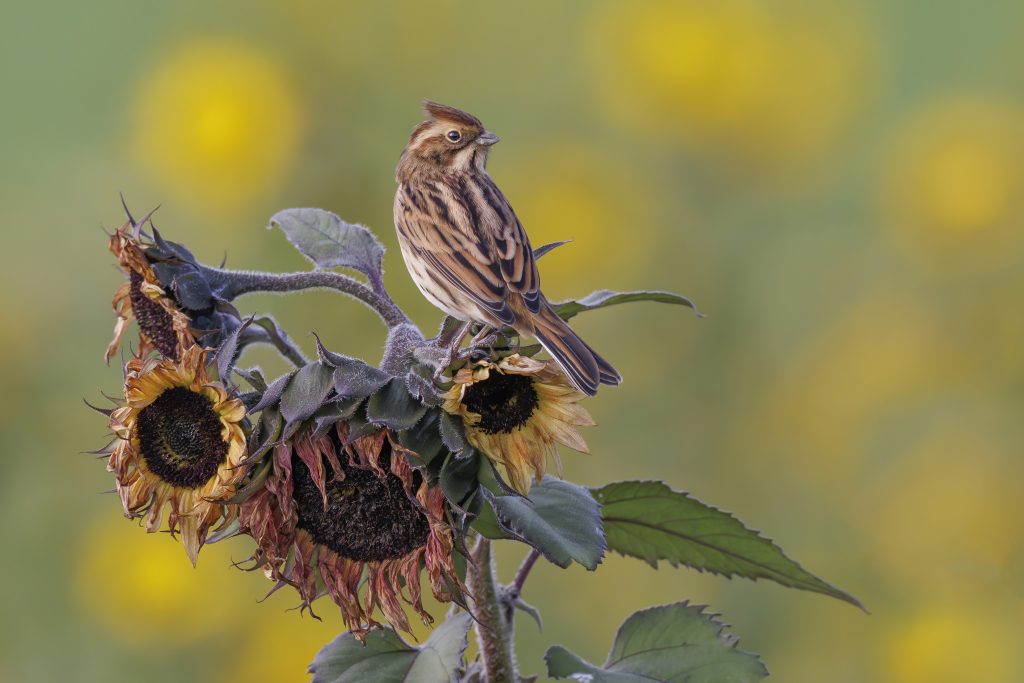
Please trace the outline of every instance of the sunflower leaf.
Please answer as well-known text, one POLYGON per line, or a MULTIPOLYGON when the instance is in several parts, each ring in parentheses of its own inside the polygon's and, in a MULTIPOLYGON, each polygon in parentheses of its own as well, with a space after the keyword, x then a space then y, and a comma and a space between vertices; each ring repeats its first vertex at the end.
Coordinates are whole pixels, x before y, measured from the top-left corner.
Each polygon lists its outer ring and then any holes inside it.
POLYGON ((698 317, 704 317, 692 300, 679 294, 661 291, 643 291, 617 292, 610 290, 597 290, 586 296, 579 299, 552 303, 553 310, 563 319, 567 320, 582 312, 624 303, 639 301, 651 301, 686 306, 692 309, 698 317))
POLYGON ((419 457, 419 462, 413 464, 417 466, 428 464, 444 450, 444 446, 442 442, 438 427, 438 410, 430 410, 417 424, 410 428, 399 432, 398 439, 402 446, 416 453, 419 457))
POLYGON ((249 415, 258 412, 277 404, 285 390, 296 373, 296 371, 292 370, 279 377, 272 382, 263 393, 262 399, 254 406, 248 410, 249 415))
POLYGON ((232 384, 230 376, 235 363, 239 355, 239 346, 240 336, 252 323, 254 317, 250 317, 232 331, 224 340, 214 353, 214 360, 220 380, 229 386, 232 384))
POLYGON ((421 648, 410 647, 391 629, 380 629, 369 632, 363 645, 349 632, 341 634, 319 652, 309 667, 313 683, 449 683, 457 681, 468 639, 468 632, 473 622, 469 613, 463 612, 450 617, 435 629, 421 648))
POLYGON ((757 655, 737 649, 737 638, 724 632, 725 626, 712 615, 704 612, 704 607, 682 602, 638 611, 630 616, 619 628, 607 660, 602 666, 595 666, 561 646, 550 647, 545 656, 549 676, 598 683, 640 683, 686 681, 690 683, 755 683, 767 677, 768 672, 757 655))
POLYGON ((299 423, 313 415, 322 405, 328 394, 333 387, 333 374, 330 369, 320 362, 312 362, 299 369, 281 396, 280 403, 280 411, 286 422, 286 432, 291 426, 299 423))
POLYGON ((451 452, 457 456, 472 451, 465 434, 465 429, 462 420, 446 412, 442 412, 439 421, 439 425, 440 435, 444 444, 451 452))
POLYGON ((549 561, 563 568, 567 567, 574 561, 593 571, 601 561, 606 547, 599 506, 586 488, 546 475, 540 484, 533 485, 528 496, 497 496, 485 488, 480 489, 493 509, 499 527, 509 536, 539 550, 549 561))
POLYGON ((312 419, 315 426, 313 437, 319 437, 327 433, 329 429, 342 420, 350 418, 359 408, 362 403, 363 399, 346 398, 332 400, 325 403, 313 414, 312 419))
POLYGON ((409 392, 402 378, 392 378, 380 389, 370 396, 367 406, 367 417, 370 422, 383 425, 393 430, 398 431, 413 427, 426 413, 427 407, 415 399, 409 392))
POLYGON ((297 208, 280 211, 270 219, 269 228, 278 227, 284 232, 289 242, 313 263, 318 268, 329 268, 342 267, 354 269, 366 275, 375 286, 381 282, 384 248, 370 230, 360 225, 348 223, 332 212, 314 208, 297 208))
POLYGON ((655 481, 628 481, 614 483, 590 491, 600 504, 609 549, 620 554, 639 558, 656 567, 659 560, 665 560, 674 566, 682 565, 728 577, 739 576, 751 579, 769 579, 784 586, 822 593, 865 609, 856 598, 813 575, 785 555, 775 543, 749 528, 729 513, 707 505, 686 493, 673 490, 663 483, 655 481))
POLYGON ((478 489, 478 474, 480 465, 477 459, 479 456, 474 451, 472 456, 460 458, 450 454, 441 467, 439 478, 440 485, 448 501, 457 506, 462 506, 470 494, 478 489))
POLYGON ((533 255, 535 259, 538 259, 556 248, 564 245, 570 242, 572 240, 563 240, 545 244, 533 249, 533 255))

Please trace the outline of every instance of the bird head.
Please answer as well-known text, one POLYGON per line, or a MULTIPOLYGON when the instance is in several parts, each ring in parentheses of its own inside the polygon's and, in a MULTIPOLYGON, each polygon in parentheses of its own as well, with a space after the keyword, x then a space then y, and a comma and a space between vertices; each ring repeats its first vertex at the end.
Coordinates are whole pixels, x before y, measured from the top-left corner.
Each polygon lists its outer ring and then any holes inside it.
POLYGON ((489 148, 499 140, 498 136, 486 130, 482 123, 474 116, 456 108, 426 100, 423 107, 429 118, 415 127, 399 163, 397 175, 400 181, 406 176, 418 172, 471 171, 484 169, 489 148))

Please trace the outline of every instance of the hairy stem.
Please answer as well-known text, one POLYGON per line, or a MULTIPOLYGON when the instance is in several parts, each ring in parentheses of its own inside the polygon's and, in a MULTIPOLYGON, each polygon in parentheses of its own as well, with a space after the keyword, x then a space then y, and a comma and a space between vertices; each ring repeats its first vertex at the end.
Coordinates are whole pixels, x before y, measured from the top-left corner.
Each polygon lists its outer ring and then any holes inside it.
POLYGON ((518 570, 514 580, 510 587, 516 596, 520 594, 528 576, 536 562, 540 556, 540 552, 536 549, 532 549, 523 561, 518 570))
POLYGON ((203 266, 203 272, 225 299, 230 300, 246 294, 258 292, 290 292, 311 289, 333 289, 362 302, 374 310, 390 328, 410 321, 382 287, 378 291, 344 274, 327 271, 315 271, 295 273, 269 273, 222 269, 203 266))
POLYGON ((284 330, 277 326, 273 319, 263 318, 257 321, 259 327, 247 329, 243 335, 242 342, 242 348, 251 343, 266 343, 273 346, 288 360, 297 368, 306 365, 308 361, 302 351, 291 339, 284 330))
POLYGON ((471 553, 472 557, 467 578, 468 588, 474 599, 475 615, 478 619, 475 629, 485 672, 485 680, 489 683, 518 683, 513 640, 512 623, 503 604, 501 589, 496 580, 494 563, 490 541, 481 536, 471 553))

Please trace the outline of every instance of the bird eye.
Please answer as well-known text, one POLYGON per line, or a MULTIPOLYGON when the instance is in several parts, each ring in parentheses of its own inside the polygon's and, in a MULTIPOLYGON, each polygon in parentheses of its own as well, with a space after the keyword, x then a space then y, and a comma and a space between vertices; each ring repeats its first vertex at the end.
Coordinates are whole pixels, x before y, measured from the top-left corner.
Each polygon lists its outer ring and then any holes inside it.
POLYGON ((446 135, 449 140, 453 142, 458 142, 462 137, 461 133, 457 130, 452 130, 448 131, 446 135))

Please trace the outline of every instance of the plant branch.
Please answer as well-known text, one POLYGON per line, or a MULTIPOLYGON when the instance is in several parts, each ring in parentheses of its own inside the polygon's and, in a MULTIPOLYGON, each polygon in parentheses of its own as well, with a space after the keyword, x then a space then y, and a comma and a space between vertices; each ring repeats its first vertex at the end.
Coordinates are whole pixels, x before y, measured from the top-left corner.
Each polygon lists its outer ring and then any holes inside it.
POLYGON ((311 289, 333 289, 362 302, 373 310, 391 327, 409 322, 408 318, 381 287, 378 291, 347 275, 329 271, 316 271, 293 273, 269 273, 222 269, 202 266, 204 273, 223 297, 229 301, 246 294, 260 292, 290 292, 311 289))
POLYGON ((302 351, 280 327, 271 318, 261 318, 256 321, 257 327, 251 327, 244 332, 242 340, 245 346, 251 343, 266 343, 273 346, 289 361, 298 368, 306 365, 308 361, 302 351))
POLYGON ((533 567, 540 556, 540 551, 533 548, 523 561, 518 570, 514 580, 510 587, 516 596, 520 594, 525 583, 533 567))
POLYGON ((485 673, 485 680, 489 683, 518 683, 513 641, 512 622, 508 619, 502 599, 501 590, 497 583, 490 541, 481 535, 471 553, 467 581, 469 590, 473 597, 477 623, 475 628, 485 673))

